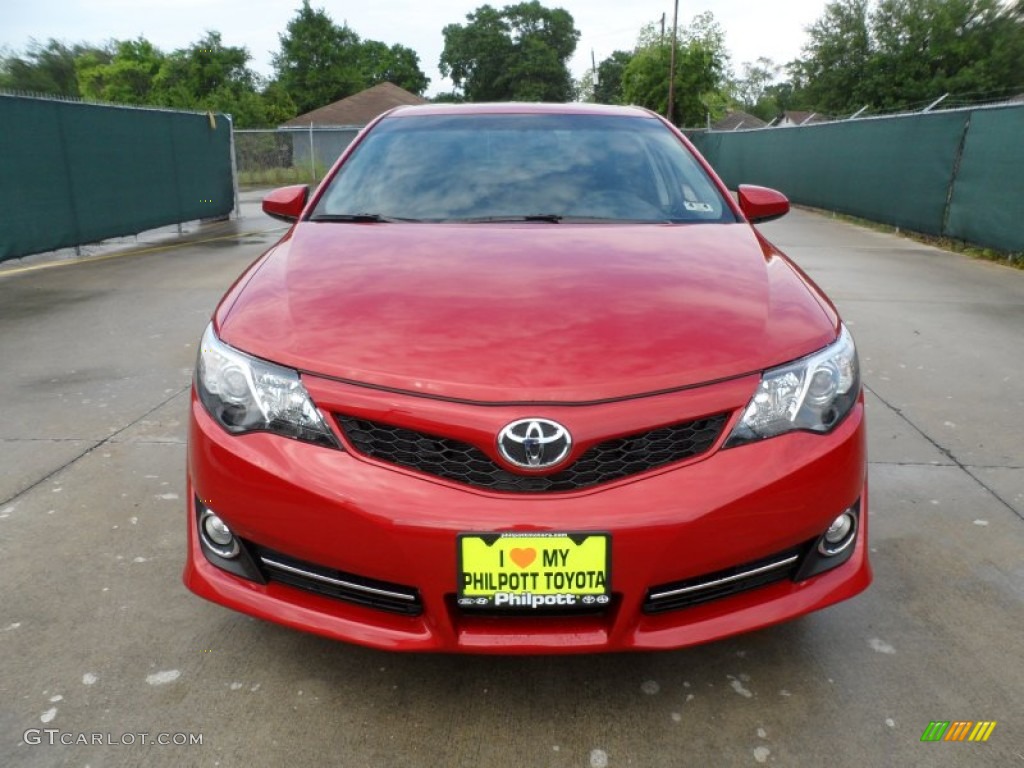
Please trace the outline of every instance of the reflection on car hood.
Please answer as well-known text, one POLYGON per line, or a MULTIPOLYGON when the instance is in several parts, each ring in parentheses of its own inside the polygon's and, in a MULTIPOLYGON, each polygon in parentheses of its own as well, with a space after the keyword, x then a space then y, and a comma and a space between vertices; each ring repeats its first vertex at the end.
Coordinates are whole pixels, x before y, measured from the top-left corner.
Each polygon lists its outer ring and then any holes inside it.
POLYGON ((303 222, 231 291, 217 315, 223 340, 244 351, 301 370, 384 387, 478 401, 592 401, 683 387, 761 370, 822 348, 835 338, 835 318, 813 287, 784 259, 759 240, 750 225, 576 225, 533 223, 501 224, 349 224, 303 222))

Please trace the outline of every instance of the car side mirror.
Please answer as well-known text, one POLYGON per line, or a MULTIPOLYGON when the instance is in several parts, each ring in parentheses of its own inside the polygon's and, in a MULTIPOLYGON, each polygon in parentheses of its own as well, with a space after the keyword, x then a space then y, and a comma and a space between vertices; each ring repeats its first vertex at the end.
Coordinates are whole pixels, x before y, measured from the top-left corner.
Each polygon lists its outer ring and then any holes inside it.
POLYGON ((288 222, 295 222, 301 214, 306 204, 309 193, 309 185, 294 185, 275 189, 262 199, 262 208, 263 212, 274 218, 288 222))
POLYGON ((751 223, 758 223, 765 222, 780 218, 788 213, 790 209, 790 204, 787 197, 774 189, 752 185, 740 185, 738 189, 738 200, 741 210, 751 223))

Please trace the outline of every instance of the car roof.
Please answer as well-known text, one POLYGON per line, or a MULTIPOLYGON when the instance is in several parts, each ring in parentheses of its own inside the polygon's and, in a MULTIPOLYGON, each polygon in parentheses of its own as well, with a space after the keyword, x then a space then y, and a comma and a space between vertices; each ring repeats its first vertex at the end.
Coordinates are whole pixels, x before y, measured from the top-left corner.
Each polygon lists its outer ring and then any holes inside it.
POLYGON ((501 102, 497 103, 435 103, 416 105, 399 106, 387 113, 387 117, 409 117, 435 115, 531 114, 588 115, 620 116, 627 117, 655 117, 654 113, 644 108, 631 106, 620 106, 586 103, 545 103, 501 102))

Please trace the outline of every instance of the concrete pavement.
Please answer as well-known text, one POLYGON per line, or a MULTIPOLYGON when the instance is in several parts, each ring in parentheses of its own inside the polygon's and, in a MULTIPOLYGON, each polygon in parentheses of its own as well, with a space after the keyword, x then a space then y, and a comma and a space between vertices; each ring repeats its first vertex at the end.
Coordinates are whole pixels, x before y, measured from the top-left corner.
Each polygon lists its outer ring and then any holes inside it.
POLYGON ((1024 669, 1019 656, 1024 614, 1024 384, 1024 274, 798 210, 763 230, 831 294, 857 338, 868 392, 871 472, 871 544, 877 581, 863 596, 799 621, 719 643, 671 653, 558 658, 504 658, 395 655, 342 645, 244 617, 193 597, 179 583, 184 553, 184 450, 187 392, 196 343, 217 299, 243 267, 274 240, 276 223, 253 214, 195 245, 0 277, 0 467, 0 765, 5 766, 739 766, 1024 766, 1024 669), (997 720, 987 744, 920 743, 921 733, 931 720, 997 720), (141 733, 202 735, 202 746, 142 745, 141 733), (74 737, 100 735, 101 744, 49 745, 46 728, 74 737))

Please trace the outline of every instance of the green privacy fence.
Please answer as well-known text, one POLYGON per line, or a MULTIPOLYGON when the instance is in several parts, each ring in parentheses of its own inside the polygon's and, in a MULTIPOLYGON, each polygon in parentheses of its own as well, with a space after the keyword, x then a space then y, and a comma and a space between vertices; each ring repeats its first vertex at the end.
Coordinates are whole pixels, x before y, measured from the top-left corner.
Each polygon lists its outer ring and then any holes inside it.
POLYGON ((691 139, 732 189, 743 182, 777 188, 797 203, 840 212, 928 234, 946 236, 1009 252, 1024 251, 1024 105, 846 121, 801 127, 692 134, 691 139))
POLYGON ((227 215, 233 208, 230 123, 225 116, 106 106, 23 97, 0 95, 0 260, 136 233, 172 223, 227 215))

